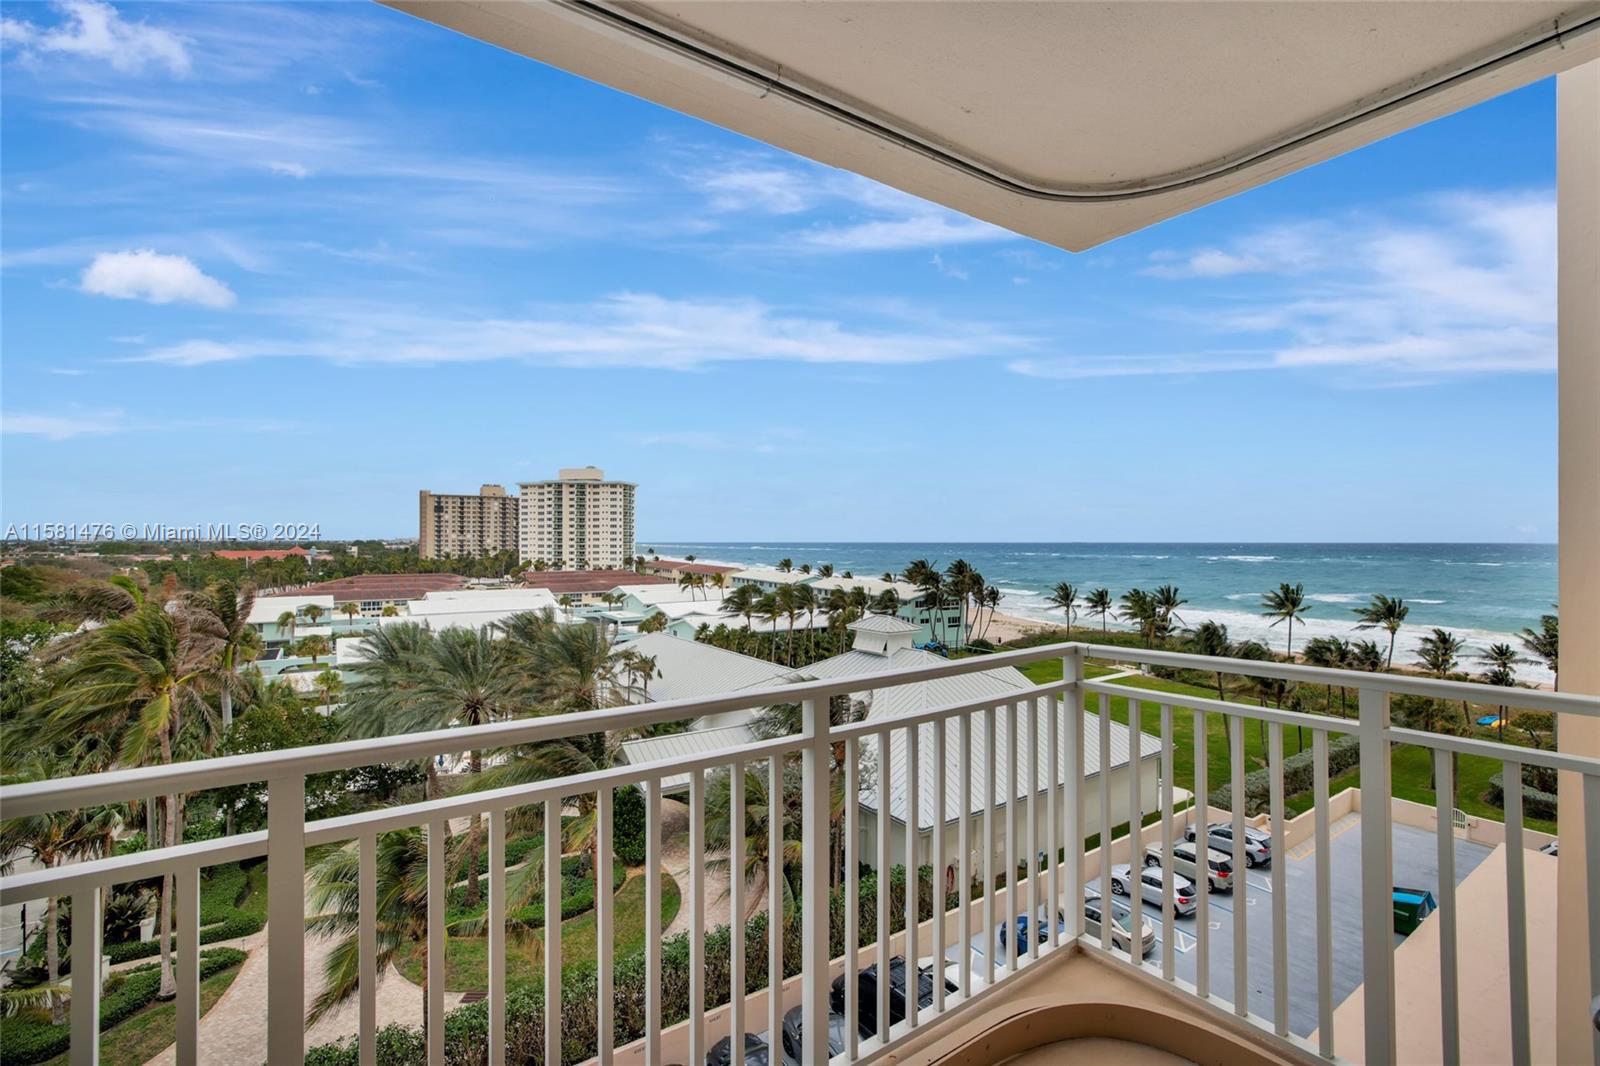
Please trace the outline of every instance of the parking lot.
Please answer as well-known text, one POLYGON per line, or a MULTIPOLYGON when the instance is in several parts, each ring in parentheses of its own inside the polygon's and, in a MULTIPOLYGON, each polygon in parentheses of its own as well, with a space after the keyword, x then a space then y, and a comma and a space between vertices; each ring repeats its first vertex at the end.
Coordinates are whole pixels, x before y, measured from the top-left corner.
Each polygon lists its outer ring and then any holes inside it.
MULTIPOLYGON (((1269 1018, 1274 1015, 1271 868, 1245 870, 1245 889, 1209 895, 1208 936, 1210 986, 1213 993, 1232 1000, 1234 975, 1233 926, 1240 907, 1245 908, 1248 940, 1247 976, 1250 1012, 1269 1018)), ((1273 860, 1284 864, 1290 1031, 1303 1037, 1318 1026, 1315 857, 1314 845, 1310 840, 1273 860)), ((1360 817, 1352 813, 1331 826, 1331 890, 1333 1004, 1337 1005, 1361 984, 1360 817)), ((1400 824, 1393 827, 1394 885, 1438 891, 1437 845, 1432 833, 1400 824)), ((1175 920, 1175 964, 1178 977, 1193 983, 1197 977, 1196 917, 1175 920)), ((1460 884, 1490 853, 1491 848, 1456 839, 1456 883, 1460 884)), ((1148 959, 1160 963, 1163 926, 1158 906, 1141 904, 1145 916, 1156 931, 1157 944, 1148 959)), ((971 946, 974 957, 992 946, 992 936, 978 935, 971 946)), ((1004 951, 993 945, 994 957, 1003 957, 1004 951)), ((1117 898, 1119 914, 1126 901, 1117 898)), ((952 948, 951 959, 961 952, 952 948)))

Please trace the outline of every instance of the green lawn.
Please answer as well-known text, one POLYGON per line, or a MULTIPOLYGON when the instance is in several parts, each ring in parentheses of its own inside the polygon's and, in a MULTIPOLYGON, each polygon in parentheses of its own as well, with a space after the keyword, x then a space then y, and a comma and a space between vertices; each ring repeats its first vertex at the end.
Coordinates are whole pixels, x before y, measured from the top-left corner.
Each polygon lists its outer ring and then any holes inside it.
MULTIPOLYGON (((176 1004, 171 1002, 150 1005, 101 1035, 100 1062, 106 1066, 141 1066, 174 1042, 176 1004)), ((205 979, 201 984, 200 1010, 203 1016, 222 996, 240 972, 239 966, 205 979)), ((44 1066, 67 1066, 68 1055, 64 1054, 45 1061, 44 1066)))
MULTIPOLYGON (((1503 811, 1482 799, 1489 788, 1489 778, 1501 769, 1497 760, 1475 756, 1461 756, 1458 765, 1459 783, 1457 805, 1468 814, 1503 822, 1503 811)), ((1393 795, 1431 806, 1437 801, 1429 785, 1431 753, 1425 749, 1404 745, 1394 748, 1392 761, 1393 795)), ((1195 777, 1193 712, 1174 707, 1173 722, 1175 785, 1192 790, 1195 777)), ((1228 782, 1231 771, 1225 725, 1220 715, 1210 714, 1206 718, 1208 782, 1211 789, 1228 782)), ((1142 676, 1132 676, 1115 681, 1116 685, 1152 693, 1155 700, 1162 692, 1216 698, 1216 689, 1142 676)), ((1246 772, 1266 766, 1265 728, 1259 723, 1246 723, 1244 742, 1246 772)), ((1059 660, 1046 660, 1022 666, 1022 672, 1035 682, 1044 683, 1063 677, 1059 660)), ((1284 755, 1291 755, 1311 744, 1311 729, 1300 731, 1284 727, 1284 755)), ((1159 735, 1159 703, 1141 700, 1141 729, 1159 735)), ((1286 798, 1286 808, 1293 815, 1313 807, 1314 798, 1309 791, 1286 798)), ((1359 784, 1359 767, 1330 781, 1331 794, 1359 784)), ((1128 719, 1128 697, 1111 697, 1111 719, 1125 724, 1128 719)), ((1525 816, 1525 827, 1553 834, 1555 822, 1525 816)), ((1325 691, 1309 688, 1310 704, 1314 712, 1325 713, 1325 691)), ((1085 673, 1091 678, 1109 673, 1110 669, 1090 662, 1085 673)), ((1098 694, 1087 694, 1085 708, 1097 712, 1098 694)), ((1333 694, 1332 711, 1339 714, 1340 698, 1337 688, 1333 694)), ((1491 729, 1478 730, 1485 739, 1496 739, 1491 729)), ((1352 715, 1356 697, 1350 693, 1352 715)))
MULTIPOLYGON (((642 873, 633 873, 614 897, 615 959, 643 950, 645 940, 645 879, 642 873)), ((485 991, 487 983, 487 940, 483 937, 451 937, 446 944, 446 987, 451 991, 485 991)), ((596 950, 595 913, 591 911, 562 922, 563 970, 594 961, 596 950)), ((543 945, 542 930, 507 946, 507 972, 509 982, 531 982, 542 977, 543 945)), ((407 979, 420 985, 425 971, 425 952, 421 944, 409 947, 397 956, 396 965, 407 979)), ((680 909, 680 893, 675 878, 662 874, 661 928, 666 929, 680 909)))

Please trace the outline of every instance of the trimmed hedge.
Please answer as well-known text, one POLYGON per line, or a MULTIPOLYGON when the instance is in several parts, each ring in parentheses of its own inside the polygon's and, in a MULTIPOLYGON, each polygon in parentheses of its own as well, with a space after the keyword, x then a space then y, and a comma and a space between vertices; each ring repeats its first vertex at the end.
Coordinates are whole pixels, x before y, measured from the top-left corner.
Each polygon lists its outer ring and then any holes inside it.
MULTIPOLYGON (((593 909, 595 904, 595 883, 588 871, 590 857, 587 853, 562 857, 562 888, 561 907, 563 920, 575 917, 593 909)), ((448 921, 453 921, 484 913, 488 905, 483 902, 469 908, 466 904, 466 885, 458 885, 450 888, 448 921)), ((520 921, 531 924, 543 923, 544 905, 543 883, 541 879, 529 902, 515 911, 514 916, 520 921)), ((612 892, 616 891, 626 879, 626 867, 619 861, 613 860, 612 892)))
MULTIPOLYGON (((1522 789, 1524 816, 1556 821, 1558 815, 1558 796, 1542 790, 1524 781, 1522 789)), ((1503 771, 1491 776, 1489 789, 1485 797, 1486 802, 1502 810, 1505 806, 1503 771)))
MULTIPOLYGON (((255 861, 214 866, 207 870, 202 883, 200 918, 201 923, 200 944, 207 945, 251 935, 264 928, 267 905, 264 862, 255 861)), ((159 939, 105 945, 104 950, 114 964, 156 956, 160 951, 159 939)))
POLYGON ((642 866, 646 860, 646 803, 641 790, 636 787, 627 787, 616 790, 613 817, 613 848, 615 855, 631 867, 642 866))
MULTIPOLYGON (((11 1017, 0 1029, 0 1066, 24 1066, 45 1061, 68 1051, 71 1042, 70 1022, 56 1025, 11 1017)), ((160 987, 159 964, 136 967, 119 975, 122 981, 105 993, 101 1000, 99 1030, 105 1033, 155 1001, 160 987)), ((231 948, 218 948, 201 954, 200 980, 206 979, 243 963, 247 953, 231 948)))
MULTIPOLYGON (((1312 788, 1315 779, 1314 752, 1309 749, 1287 757, 1283 761, 1284 792, 1286 796, 1298 794, 1312 788)), ((1330 780, 1359 764, 1360 738, 1350 735, 1341 735, 1332 739, 1328 746, 1328 769, 1330 780)), ((1269 769, 1263 768, 1245 774, 1245 814, 1252 815, 1268 811, 1270 803, 1271 774, 1269 769)), ((1212 806, 1227 810, 1233 810, 1231 784, 1225 784, 1211 791, 1209 801, 1212 806)))

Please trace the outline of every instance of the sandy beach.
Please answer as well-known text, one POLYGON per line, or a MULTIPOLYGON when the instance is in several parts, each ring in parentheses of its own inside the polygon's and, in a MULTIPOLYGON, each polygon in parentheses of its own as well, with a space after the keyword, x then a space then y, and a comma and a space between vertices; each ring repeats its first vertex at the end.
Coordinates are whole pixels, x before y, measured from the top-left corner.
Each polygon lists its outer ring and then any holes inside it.
POLYGON ((1030 634, 1053 628, 1058 628, 1043 622, 1001 612, 996 612, 991 617, 986 612, 982 622, 976 627, 991 642, 999 644, 1030 634))

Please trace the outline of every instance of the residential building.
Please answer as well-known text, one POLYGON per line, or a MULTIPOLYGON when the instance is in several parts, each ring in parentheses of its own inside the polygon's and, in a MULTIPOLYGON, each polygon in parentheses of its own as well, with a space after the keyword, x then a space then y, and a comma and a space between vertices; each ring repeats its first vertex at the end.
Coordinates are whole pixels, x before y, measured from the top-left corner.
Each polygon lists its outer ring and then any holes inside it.
POLYGON ((606 480, 601 469, 591 466, 561 469, 556 479, 521 483, 519 495, 519 552, 524 563, 542 560, 557 569, 623 568, 634 557, 636 484, 606 480))
POLYGON ((419 556, 424 559, 476 557, 517 550, 519 530, 519 500, 508 495, 502 485, 484 484, 476 495, 458 494, 436 494, 424 489, 419 492, 419 556))
POLYGON ((290 556, 309 557, 312 553, 298 546, 285 549, 225 549, 212 552, 215 558, 245 562, 247 566, 255 562, 265 560, 281 560, 290 556))
POLYGON ((941 643, 953 648, 965 647, 966 635, 960 602, 949 596, 937 609, 931 605, 929 596, 916 586, 906 582, 870 577, 823 576, 818 574, 764 567, 750 567, 727 576, 729 586, 752 585, 766 593, 787 585, 802 584, 810 586, 815 592, 819 605, 835 590, 850 592, 858 589, 864 592, 869 605, 878 603, 886 592, 893 592, 896 598, 896 615, 917 625, 916 644, 941 643))
POLYGON ((734 571, 727 579, 729 586, 752 585, 765 592, 773 591, 785 585, 809 583, 815 576, 795 570, 781 570, 770 567, 750 567, 734 571))
POLYGON ((331 595, 340 620, 346 618, 343 608, 346 603, 356 603, 360 616, 373 617, 381 616, 386 608, 402 609, 411 601, 430 593, 464 588, 468 580, 458 575, 437 573, 403 573, 399 574, 367 574, 331 579, 302 586, 277 590, 273 594, 278 598, 309 595, 331 595))
POLYGON ((669 578, 650 575, 642 575, 627 569, 600 569, 596 570, 555 570, 529 571, 522 576, 522 584, 527 587, 548 589, 559 601, 570 597, 573 605, 590 605, 603 602, 603 597, 624 585, 643 587, 677 587, 669 578))
POLYGON ((738 572, 743 568, 739 566, 708 563, 696 561, 669 559, 657 556, 642 563, 642 571, 646 574, 663 576, 676 580, 685 574, 689 574, 710 579, 720 574, 726 577, 738 572))

